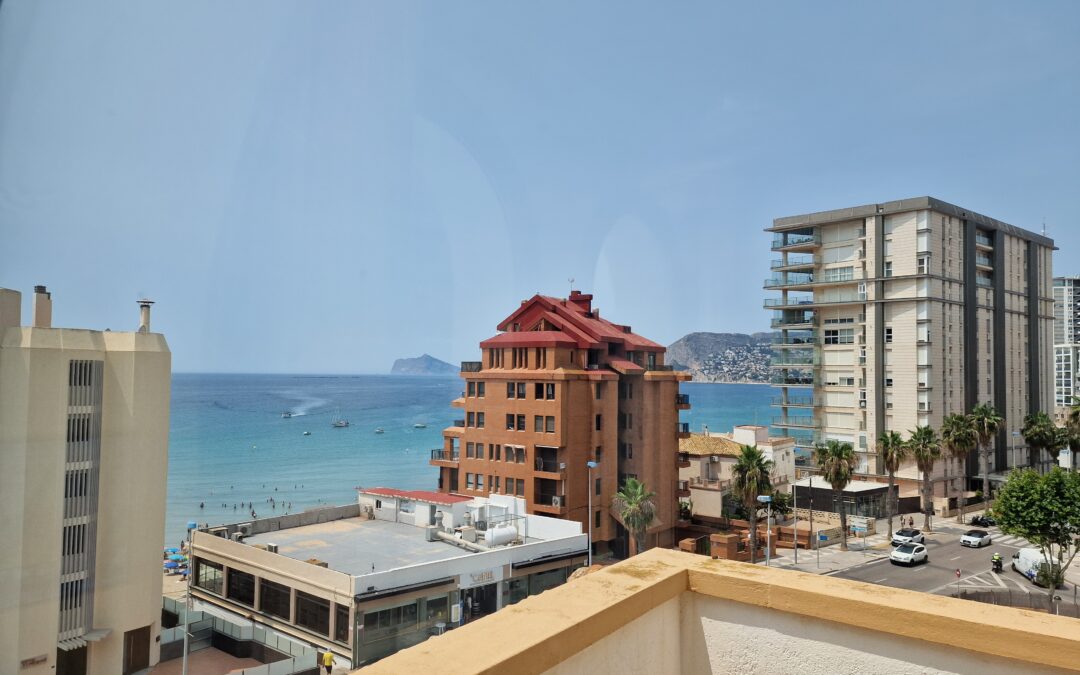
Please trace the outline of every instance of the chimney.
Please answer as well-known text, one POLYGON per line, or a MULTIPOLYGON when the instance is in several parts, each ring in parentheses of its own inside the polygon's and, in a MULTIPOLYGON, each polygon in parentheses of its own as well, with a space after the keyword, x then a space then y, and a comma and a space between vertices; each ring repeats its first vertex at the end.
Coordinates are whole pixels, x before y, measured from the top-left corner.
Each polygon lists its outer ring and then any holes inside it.
POLYGON ((708 425, 703 425, 703 433, 706 437, 710 436, 708 425))
POLYGON ((138 332, 143 333, 150 333, 150 307, 154 302, 145 298, 138 301, 140 308, 140 323, 138 332))
POLYGON ((32 322, 33 327, 40 328, 52 328, 52 310, 51 295, 44 285, 35 285, 34 290, 33 319, 32 322))
POLYGON ((568 300, 585 311, 586 312, 591 312, 591 302, 594 297, 590 294, 583 294, 577 290, 571 290, 568 300))
POLYGON ((21 293, 17 291, 0 287, 0 334, 4 328, 13 327, 17 327, 21 325, 21 293))

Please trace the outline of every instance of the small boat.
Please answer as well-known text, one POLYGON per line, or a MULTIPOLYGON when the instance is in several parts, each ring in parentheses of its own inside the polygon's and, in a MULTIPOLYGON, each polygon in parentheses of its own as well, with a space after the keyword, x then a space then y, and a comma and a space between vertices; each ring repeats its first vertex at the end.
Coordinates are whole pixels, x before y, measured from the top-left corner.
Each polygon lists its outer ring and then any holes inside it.
POLYGON ((424 423, 415 423, 412 428, 421 429, 425 429, 427 425, 424 423))
POLYGON ((281 413, 281 417, 287 419, 292 417, 293 413, 290 411, 284 411, 281 413))
POLYGON ((310 436, 311 434, 311 432, 309 431, 304 431, 303 434, 305 436, 310 436))
POLYGON ((376 428, 374 433, 378 434, 382 434, 384 433, 384 429, 380 427, 381 428, 376 428))
POLYGON ((332 421, 332 427, 337 428, 343 428, 348 427, 350 423, 347 419, 342 418, 332 421))

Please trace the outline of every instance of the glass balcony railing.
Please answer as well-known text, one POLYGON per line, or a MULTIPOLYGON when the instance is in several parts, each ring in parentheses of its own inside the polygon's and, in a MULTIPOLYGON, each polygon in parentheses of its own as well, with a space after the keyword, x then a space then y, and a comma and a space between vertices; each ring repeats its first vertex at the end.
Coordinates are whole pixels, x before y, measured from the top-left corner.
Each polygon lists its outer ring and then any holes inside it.
POLYGON ((773 375, 770 379, 771 383, 775 385, 788 386, 814 386, 818 384, 818 379, 814 376, 810 374, 789 373, 781 372, 773 375))
POLYGON ((989 267, 993 267, 993 261, 989 256, 983 255, 976 255, 976 264, 989 267))
POLYGON ((988 247, 993 247, 993 241, 990 236, 987 235, 980 232, 976 232, 975 238, 976 244, 981 245, 988 247))
POLYGON ((676 425, 677 429, 677 433, 684 434, 690 433, 690 427, 689 423, 678 422, 676 425))
POLYGON ((792 416, 780 416, 772 418, 772 425, 778 427, 793 427, 814 428, 818 426, 818 418, 814 416, 792 416))
POLYGON ((461 372, 480 372, 482 368, 482 362, 478 361, 462 361, 460 368, 461 372))
POLYGON ((815 319, 811 313, 804 316, 798 316, 775 318, 771 320, 770 326, 775 329, 782 329, 788 327, 804 326, 813 325, 815 319))
POLYGON ((783 233, 774 235, 772 243, 772 250, 778 250, 795 246, 817 245, 821 243, 820 235, 803 233, 783 233))
POLYGON ((438 461, 450 461, 455 462, 459 461, 459 450, 450 451, 443 449, 433 449, 431 452, 431 459, 438 461))
POLYGON ((813 266, 819 263, 819 257, 812 255, 807 254, 803 255, 788 255, 786 259, 774 259, 770 265, 772 269, 813 266))
POLYGON ((814 353, 805 353, 798 351, 791 351, 785 350, 784 352, 773 356, 770 365, 773 367, 800 367, 815 366, 820 364, 820 358, 818 354, 814 353))
POLYGON ((764 301, 764 307, 790 306, 797 306, 814 304, 814 298, 811 296, 788 296, 788 298, 769 298, 764 301))
POLYGON ((818 400, 812 396, 796 396, 790 395, 785 398, 784 396, 774 397, 771 402, 771 406, 782 407, 814 407, 819 404, 818 400))
POLYGON ((790 286, 814 284, 814 274, 803 272, 788 272, 779 274, 765 280, 764 285, 765 288, 780 288, 790 286))
POLYGON ((810 346, 816 344, 819 340, 819 335, 816 331, 806 330, 789 330, 777 335, 773 335, 770 339, 770 343, 775 346, 791 346, 795 347, 804 346, 810 346))

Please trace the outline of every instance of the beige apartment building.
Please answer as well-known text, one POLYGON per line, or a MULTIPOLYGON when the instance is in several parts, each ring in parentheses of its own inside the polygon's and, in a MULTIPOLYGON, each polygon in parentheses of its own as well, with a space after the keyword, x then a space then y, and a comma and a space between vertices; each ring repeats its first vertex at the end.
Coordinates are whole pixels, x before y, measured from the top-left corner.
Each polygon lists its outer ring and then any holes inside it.
POLYGON ((591 295, 572 290, 567 299, 537 295, 527 300, 497 326, 500 333, 480 343, 482 361, 462 362, 463 396, 452 403, 463 410, 463 419, 444 431, 444 447, 432 451, 430 463, 439 468, 439 491, 470 496, 514 495, 525 499, 530 513, 576 520, 589 530, 598 551, 612 549, 624 556, 627 552, 627 532, 610 508, 613 496, 628 476, 637 478, 656 494, 657 515, 649 532, 648 545, 672 546, 679 499, 691 496, 687 484, 678 480, 678 439, 689 435, 688 424, 679 422, 679 411, 690 408, 689 396, 679 393, 679 384, 691 377, 663 363, 666 348, 600 316, 591 295))
POLYGON ((1054 416, 1059 423, 1064 423, 1076 397, 1080 395, 1080 313, 1080 277, 1054 277, 1054 389, 1055 401, 1054 416))
POLYGON ((135 332, 52 328, 51 296, 42 285, 34 293, 32 325, 21 326, 21 293, 0 288, 0 514, 0 673, 125 675, 144 669, 158 662, 161 609, 161 554, 164 535, 171 355, 163 335, 149 332, 149 301, 142 301, 140 328, 135 332))
MULTIPOLYGON (((924 197, 775 219, 768 231, 774 233, 772 272, 764 287, 780 292, 764 304, 773 311, 772 328, 776 331, 773 382, 779 393, 772 403, 779 409, 772 426, 797 438, 803 448, 831 438, 852 443, 858 455, 858 473, 880 474, 884 471, 874 445, 885 429, 904 433, 922 424, 939 429, 945 415, 965 412, 981 401, 993 404, 1006 420, 995 440, 991 471, 1000 473, 1027 460, 1018 431, 1026 413, 1053 409, 1053 348, 1052 239, 930 197, 924 197)), ((979 475, 978 460, 973 452, 966 465, 967 476, 979 475)), ((902 468, 901 476, 916 478, 915 467, 902 468)), ((934 490, 941 496, 945 488, 939 482, 934 490)))

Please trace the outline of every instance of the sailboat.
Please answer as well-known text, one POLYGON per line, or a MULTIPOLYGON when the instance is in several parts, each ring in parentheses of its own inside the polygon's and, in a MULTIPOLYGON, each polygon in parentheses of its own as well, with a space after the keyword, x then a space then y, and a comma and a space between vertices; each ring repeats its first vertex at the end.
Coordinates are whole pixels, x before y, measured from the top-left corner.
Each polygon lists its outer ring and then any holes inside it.
POLYGON ((340 416, 340 408, 336 417, 332 422, 332 427, 337 428, 343 428, 348 427, 350 423, 347 419, 340 416))

